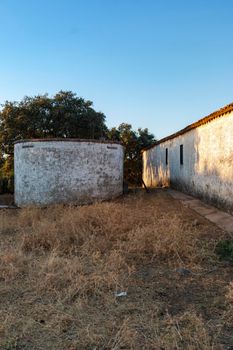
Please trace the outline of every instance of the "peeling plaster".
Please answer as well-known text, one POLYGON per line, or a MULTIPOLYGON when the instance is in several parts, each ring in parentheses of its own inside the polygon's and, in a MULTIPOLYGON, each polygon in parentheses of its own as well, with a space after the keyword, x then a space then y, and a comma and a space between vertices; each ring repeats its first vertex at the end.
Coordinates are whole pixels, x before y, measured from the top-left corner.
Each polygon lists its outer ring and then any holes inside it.
POLYGON ((39 142, 28 141, 16 143, 14 147, 15 195, 15 204, 21 207, 32 205, 45 206, 49 204, 62 203, 70 203, 83 204, 113 198, 122 194, 123 190, 123 165, 124 149, 122 145, 109 143, 60 141, 41 141, 39 142))
POLYGON ((226 209, 233 212, 233 112, 231 112, 204 124, 183 134, 154 146, 154 147, 143 152, 143 179, 147 187, 156 187, 170 184, 174 187, 190 194, 195 195, 226 209), (183 144, 184 154, 184 164, 180 166, 180 145, 183 144), (168 165, 166 165, 166 148, 168 148, 168 165))

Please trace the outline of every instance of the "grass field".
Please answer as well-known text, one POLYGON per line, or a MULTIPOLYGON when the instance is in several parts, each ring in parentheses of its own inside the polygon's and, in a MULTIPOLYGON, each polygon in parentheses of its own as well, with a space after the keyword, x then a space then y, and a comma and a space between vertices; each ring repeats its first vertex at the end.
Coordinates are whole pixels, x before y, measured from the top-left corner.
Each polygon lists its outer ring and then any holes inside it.
POLYGON ((229 238, 225 233, 200 216, 170 197, 167 192, 158 190, 148 194, 140 191, 126 196, 115 201, 80 207, 57 206, 46 209, 0 210, 0 349, 72 350, 129 349, 189 349, 233 349, 233 268, 229 263, 219 261, 214 252, 216 244, 220 239, 229 238), (127 296, 117 297, 118 292, 127 292, 127 296))

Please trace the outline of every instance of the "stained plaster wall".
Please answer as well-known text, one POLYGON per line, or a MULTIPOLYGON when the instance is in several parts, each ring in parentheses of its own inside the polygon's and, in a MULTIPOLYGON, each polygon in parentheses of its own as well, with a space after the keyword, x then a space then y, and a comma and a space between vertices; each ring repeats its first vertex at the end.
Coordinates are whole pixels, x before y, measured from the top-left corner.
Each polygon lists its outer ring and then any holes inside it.
POLYGON ((153 187, 167 185, 171 184, 171 186, 202 198, 220 207, 223 207, 233 212, 233 112, 231 112, 176 137, 159 144, 152 148, 143 152, 143 177, 144 181, 148 187, 153 187), (180 164, 180 145, 183 144, 183 165, 180 164), (168 150, 168 165, 166 165, 166 147, 168 150))
POLYGON ((57 203, 74 203, 81 204, 112 198, 122 194, 123 188, 123 162, 124 150, 122 145, 113 143, 80 142, 64 141, 48 141, 44 142, 26 142, 16 143, 14 151, 15 191, 15 203, 21 207, 31 205, 37 205, 42 206, 57 203))

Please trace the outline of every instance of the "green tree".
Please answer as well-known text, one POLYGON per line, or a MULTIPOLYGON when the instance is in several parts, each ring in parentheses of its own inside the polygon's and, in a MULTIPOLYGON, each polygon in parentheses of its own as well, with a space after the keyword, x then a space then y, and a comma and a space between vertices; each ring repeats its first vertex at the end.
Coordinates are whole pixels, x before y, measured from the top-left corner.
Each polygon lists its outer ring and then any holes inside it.
POLYGON ((74 93, 70 91, 61 91, 51 98, 46 94, 33 97, 25 97, 21 102, 12 102, 6 101, 0 112, 0 177, 11 177, 13 170, 13 145, 15 141, 23 139, 40 138, 73 138, 98 139, 106 136, 108 130, 105 123, 105 115, 100 112, 96 112, 92 106, 92 102, 79 97, 74 93))
POLYGON ((13 143, 21 139, 58 137, 65 138, 88 138, 98 139, 106 135, 107 129, 105 122, 105 114, 97 112, 92 108, 92 102, 76 96, 77 95, 69 91, 61 91, 51 98, 46 94, 33 97, 26 97, 20 102, 6 102, 3 107, 0 113, 0 146, 1 144, 0 156, 3 154, 9 155, 13 154, 13 143))
POLYGON ((125 148, 124 171, 124 175, 125 179, 129 184, 136 185, 140 185, 142 178, 142 159, 141 150, 145 147, 149 146, 155 142, 154 134, 149 133, 148 128, 142 129, 140 128, 136 131, 133 130, 131 124, 121 123, 118 128, 115 127, 109 130, 108 134, 108 138, 112 140, 116 140, 122 142, 125 148))

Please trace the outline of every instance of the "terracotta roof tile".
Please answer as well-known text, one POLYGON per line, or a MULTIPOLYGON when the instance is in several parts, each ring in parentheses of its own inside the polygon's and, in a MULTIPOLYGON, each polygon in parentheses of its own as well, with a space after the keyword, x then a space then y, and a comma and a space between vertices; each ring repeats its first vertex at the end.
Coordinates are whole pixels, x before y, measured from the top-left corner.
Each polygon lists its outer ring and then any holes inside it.
POLYGON ((142 152, 152 148, 159 144, 169 140, 177 137, 187 132, 211 121, 215 119, 233 111, 233 103, 231 103, 214 112, 203 118, 191 124, 177 132, 166 137, 161 139, 153 144, 143 149, 142 148, 142 152))

